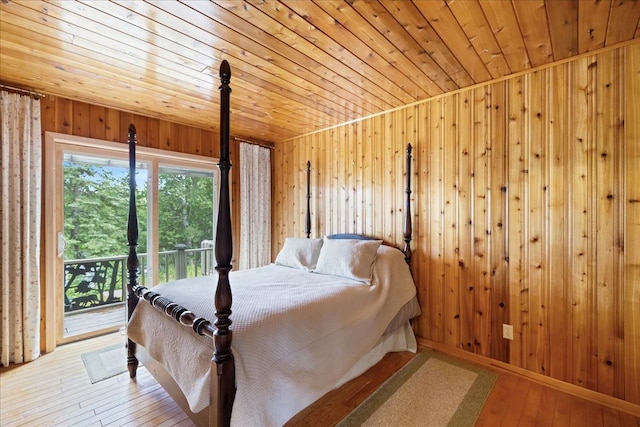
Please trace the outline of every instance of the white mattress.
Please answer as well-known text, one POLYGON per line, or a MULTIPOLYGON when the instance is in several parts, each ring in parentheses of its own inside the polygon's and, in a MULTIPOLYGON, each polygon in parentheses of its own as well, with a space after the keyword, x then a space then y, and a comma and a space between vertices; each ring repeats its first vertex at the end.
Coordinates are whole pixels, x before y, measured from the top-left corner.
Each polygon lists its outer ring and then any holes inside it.
MULTIPOLYGON (((237 392, 232 415, 232 425, 281 425, 294 415, 327 392, 361 373, 391 350, 415 350, 415 339, 409 327, 405 325, 381 340, 389 324, 402 307, 415 297, 415 287, 401 251, 381 245, 374 266, 374 279, 371 285, 351 280, 273 265, 256 269, 233 272, 230 279, 234 301, 232 309, 233 350, 236 364, 237 392)), ((146 348, 151 357, 163 364, 183 391, 193 412, 199 412, 209 404, 210 361, 213 353, 213 343, 210 338, 198 336, 141 300, 136 309, 128 326, 128 337, 146 348)), ((212 319, 215 278, 209 277, 188 279, 158 286, 153 290, 192 310, 197 316, 212 319)))

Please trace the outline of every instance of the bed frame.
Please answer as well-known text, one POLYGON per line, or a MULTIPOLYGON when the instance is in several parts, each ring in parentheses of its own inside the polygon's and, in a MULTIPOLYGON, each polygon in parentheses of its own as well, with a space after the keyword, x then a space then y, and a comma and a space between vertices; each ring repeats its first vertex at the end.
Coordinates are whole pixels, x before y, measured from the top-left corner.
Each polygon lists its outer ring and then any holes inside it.
MULTIPOLYGON (((227 61, 223 59, 220 69, 220 159, 218 165, 220 172, 219 206, 216 231, 215 252, 217 264, 218 281, 214 299, 216 319, 212 326, 210 321, 195 316, 191 311, 148 289, 138 283, 139 263, 137 254, 138 236, 138 226, 135 195, 136 129, 132 123, 129 127, 128 134, 130 175, 129 180, 130 191, 127 236, 129 248, 127 262, 128 275, 127 294, 127 318, 130 319, 137 304, 142 299, 198 334, 212 337, 215 348, 210 368, 218 374, 211 376, 211 394, 209 407, 196 415, 191 412, 184 396, 167 371, 134 342, 127 338, 127 365, 131 379, 135 378, 140 360, 154 377, 198 425, 215 426, 229 426, 236 392, 234 355, 231 350, 232 332, 230 319, 232 300, 229 276, 232 254, 232 236, 229 187, 229 175, 231 164, 229 158, 229 107, 231 70, 227 61)), ((406 153, 406 182, 403 231, 405 259, 410 266, 412 226, 410 208, 411 180, 411 145, 408 143, 406 153)), ((311 231, 310 204, 310 162, 307 162, 307 209, 304 233, 308 239, 311 231)))

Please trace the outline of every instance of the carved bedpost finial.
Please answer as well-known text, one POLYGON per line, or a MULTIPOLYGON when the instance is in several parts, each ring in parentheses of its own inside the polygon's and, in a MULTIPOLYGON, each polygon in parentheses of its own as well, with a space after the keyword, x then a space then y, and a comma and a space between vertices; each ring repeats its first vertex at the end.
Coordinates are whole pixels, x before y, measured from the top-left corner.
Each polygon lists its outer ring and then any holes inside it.
POLYGON ((403 251, 405 255, 405 259, 408 264, 411 265, 411 259, 412 253, 410 245, 412 237, 412 222, 410 205, 411 183, 411 170, 412 148, 411 144, 409 142, 406 149, 406 179, 405 202, 404 229, 404 241, 405 243, 403 251))
POLYGON ((223 60, 220 66, 219 74, 220 76, 222 86, 223 85, 227 85, 230 83, 231 75, 231 71, 230 66, 227 60, 223 60))

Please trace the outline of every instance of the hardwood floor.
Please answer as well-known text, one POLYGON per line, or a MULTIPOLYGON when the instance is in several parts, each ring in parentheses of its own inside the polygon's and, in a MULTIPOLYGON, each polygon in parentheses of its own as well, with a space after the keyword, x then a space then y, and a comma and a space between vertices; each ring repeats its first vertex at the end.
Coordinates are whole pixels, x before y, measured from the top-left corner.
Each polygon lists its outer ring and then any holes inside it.
POLYGON ((591 402, 534 382, 530 380, 516 375, 500 373, 477 421, 476 427, 517 426, 623 426, 636 427, 640 426, 640 418, 591 402))
MULTIPOLYGON (((91 385, 80 356, 84 352, 119 343, 124 344, 124 336, 115 333, 59 347, 55 352, 43 356, 32 363, 0 369, 0 423, 3 427, 24 426, 192 426, 190 420, 148 373, 144 368, 139 369, 137 381, 132 382, 126 373, 91 385)), ((501 373, 478 419, 477 426, 621 426, 640 427, 640 418, 583 400, 512 374, 501 373)), ((340 388, 330 393, 289 421, 288 426, 327 426, 334 425, 360 403, 401 366, 410 360, 413 355, 406 353, 393 353, 365 374, 340 388)))

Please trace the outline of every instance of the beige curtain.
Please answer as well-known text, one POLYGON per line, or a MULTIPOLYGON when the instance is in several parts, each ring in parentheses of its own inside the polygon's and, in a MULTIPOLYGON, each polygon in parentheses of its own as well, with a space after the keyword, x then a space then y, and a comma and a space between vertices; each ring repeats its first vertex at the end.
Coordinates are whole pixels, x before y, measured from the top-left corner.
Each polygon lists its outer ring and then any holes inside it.
POLYGON ((270 149, 247 143, 240 143, 240 189, 241 205, 240 219, 241 223, 240 240, 239 268, 244 269, 258 267, 268 264, 271 260, 270 240, 271 228, 271 180, 270 149))
POLYGON ((2 247, 2 255, 0 259, 0 319, 0 363, 4 365, 31 361, 39 356, 40 342, 40 246, 42 153, 40 111, 40 101, 31 97, 0 91, 0 130, 1 144, 0 171, 0 239, 2 247))

